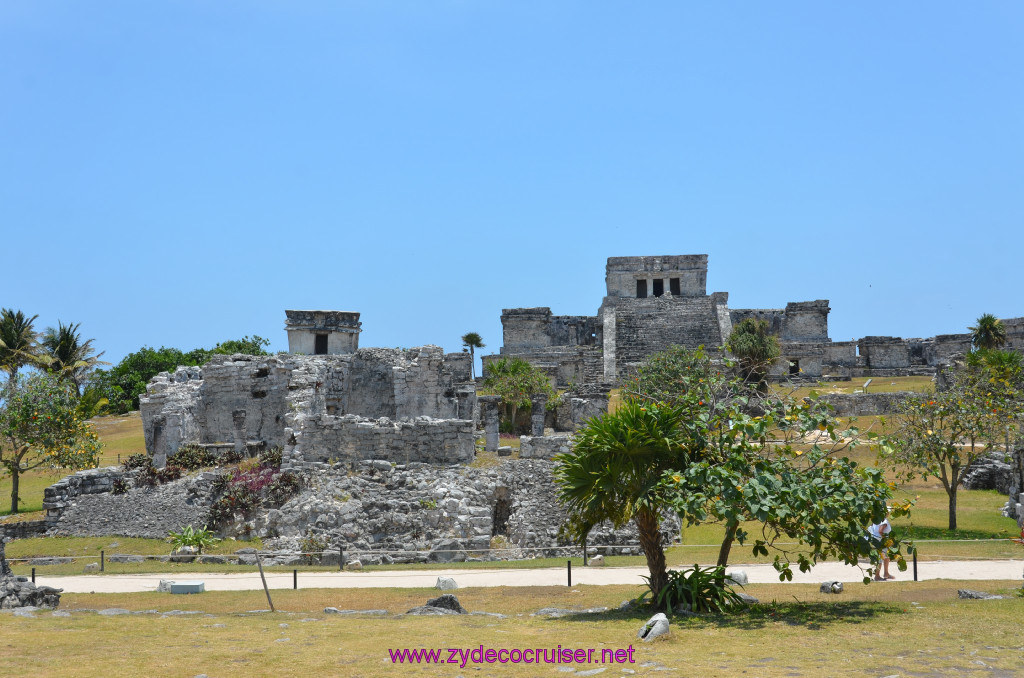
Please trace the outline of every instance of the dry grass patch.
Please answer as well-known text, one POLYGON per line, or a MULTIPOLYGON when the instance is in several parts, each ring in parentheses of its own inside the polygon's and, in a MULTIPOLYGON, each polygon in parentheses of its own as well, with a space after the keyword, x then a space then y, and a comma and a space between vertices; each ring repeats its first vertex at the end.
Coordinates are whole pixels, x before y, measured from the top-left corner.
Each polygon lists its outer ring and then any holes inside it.
MULTIPOLYGON (((541 607, 612 606, 639 593, 638 587, 602 587, 466 590, 457 592, 465 608, 507 614, 505 619, 485 616, 409 617, 396 615, 438 593, 432 590, 330 590, 274 591, 275 604, 286 612, 249 614, 245 611, 266 607, 262 592, 213 592, 191 597, 150 593, 128 594, 66 595, 64 609, 119 607, 137 611, 180 609, 200 611, 197 615, 161 617, 153 613, 107 617, 80 611, 61 619, 44 614, 34 619, 1 616, 4 632, 0 638, 0 671, 4 675, 167 675, 256 676, 311 675, 377 676, 395 674, 418 676, 559 676, 558 667, 547 665, 393 665, 387 650, 409 648, 554 648, 624 649, 635 642, 635 632, 652 611, 617 612, 552 619, 528 616, 541 607), (393 613, 384 618, 323 615, 326 605, 346 609, 384 608, 393 613)), ((960 601, 955 589, 965 587, 1008 593, 1018 582, 949 582, 849 585, 841 596, 826 596, 810 585, 752 585, 746 589, 765 603, 735 615, 674 619, 672 633, 663 641, 635 646, 635 664, 577 666, 578 670, 605 666, 604 676, 620 676, 623 667, 638 675, 761 676, 963 675, 1016 675, 1024 661, 1024 643, 1018 631, 1024 600, 960 601)))

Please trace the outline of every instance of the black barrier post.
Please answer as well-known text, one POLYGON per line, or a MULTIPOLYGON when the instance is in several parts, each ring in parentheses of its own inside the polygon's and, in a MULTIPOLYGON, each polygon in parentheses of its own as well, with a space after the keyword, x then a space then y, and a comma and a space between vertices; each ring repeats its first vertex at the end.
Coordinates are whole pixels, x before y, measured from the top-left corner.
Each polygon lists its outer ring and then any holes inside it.
POLYGON ((587 547, 587 540, 585 536, 582 541, 583 551, 583 566, 587 566, 588 562, 587 547))
POLYGON ((36 569, 34 566, 31 571, 31 582, 34 584, 36 580, 36 569))
POLYGON ((913 553, 913 566, 914 582, 918 581, 918 565, 917 550, 915 546, 913 553))
POLYGON ((343 546, 339 544, 339 571, 343 571, 344 561, 344 553, 343 546))
POLYGON ((297 585, 297 569, 293 569, 293 589, 297 590, 298 586, 297 585))
POLYGON ((571 589, 572 583, 571 564, 571 560, 567 560, 567 569, 568 587, 570 587, 571 589))
POLYGON ((100 566, 100 570, 101 572, 105 571, 105 554, 103 550, 101 550, 100 566))

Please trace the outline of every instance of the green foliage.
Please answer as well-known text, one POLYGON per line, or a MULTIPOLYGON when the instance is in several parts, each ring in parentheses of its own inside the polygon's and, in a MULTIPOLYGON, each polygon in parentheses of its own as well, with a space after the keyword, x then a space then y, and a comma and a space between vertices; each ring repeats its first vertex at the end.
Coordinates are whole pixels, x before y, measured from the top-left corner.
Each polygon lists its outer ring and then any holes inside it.
POLYGON ((183 468, 175 465, 168 464, 162 468, 156 468, 152 466, 145 467, 143 473, 139 479, 140 484, 151 487, 175 481, 181 478, 185 472, 183 468))
POLYGON ((695 404, 703 411, 705 402, 712 402, 722 395, 714 389, 722 387, 722 374, 734 364, 726 360, 718 364, 713 362, 702 346, 692 350, 674 344, 664 351, 649 356, 634 374, 632 379, 623 384, 623 398, 666 403, 683 407, 687 416, 696 416, 699 411, 692 409, 695 404))
POLYGON ((207 526, 197 530, 191 525, 187 525, 178 533, 170 532, 168 538, 174 548, 179 549, 183 547, 195 547, 200 555, 204 548, 208 548, 214 545, 220 541, 207 526))
POLYGON ((103 394, 102 390, 92 384, 84 389, 78 401, 77 410, 80 418, 85 419, 90 419, 100 414, 109 403, 109 401, 103 394))
POLYGON ((27 317, 22 311, 15 311, 11 309, 3 308, 0 312, 0 371, 6 372, 9 376, 9 381, 13 382, 20 367, 28 365, 41 365, 45 363, 45 359, 41 358, 39 351, 38 336, 32 327, 38 316, 27 317))
POLYGON ((741 373, 744 380, 757 386, 763 393, 767 388, 767 376, 772 362, 778 358, 781 352, 778 338, 770 333, 770 325, 767 321, 747 317, 735 326, 726 343, 726 348, 739 359, 741 373))
POLYGON ((986 313, 979 317, 975 326, 967 328, 972 332, 972 344, 975 348, 984 349, 997 349, 1006 344, 1007 339, 1005 327, 1001 321, 993 315, 986 313))
POLYGON ((315 534, 310 527, 299 543, 299 547, 306 565, 312 565, 320 563, 322 558, 322 553, 328 548, 329 544, 326 536, 315 534))
POLYGON ((76 409, 77 401, 71 389, 48 374, 37 374, 26 378, 15 378, 4 390, 0 407, 0 466, 12 477, 11 514, 18 511, 18 493, 20 476, 26 472, 43 467, 48 468, 79 469, 95 467, 98 463, 101 444, 92 426, 79 417, 76 409))
MULTIPOLYGON (((692 568, 680 571, 676 570, 668 571, 667 582, 657 595, 651 597, 654 605, 665 609, 667 615, 673 615, 676 607, 682 604, 694 613, 726 613, 745 606, 743 599, 725 579, 725 567, 719 566, 703 568, 696 564, 692 568)), ((637 600, 642 602, 651 591, 646 591, 637 600)))
POLYGON ((1006 361, 999 357, 1000 352, 983 349, 965 365, 954 367, 947 381, 947 388, 932 395, 910 396, 903 402, 896 417, 897 429, 884 449, 883 458, 894 467, 900 477, 909 480, 918 476, 940 480, 949 497, 948 517, 950 531, 957 528, 957 490, 970 464, 995 449, 1006 448, 1010 439, 1021 426, 1021 413, 1024 408, 1024 392, 1021 388, 1019 370, 1012 369, 1013 360, 1006 361))
POLYGON ((556 395, 550 380, 543 371, 520 358, 504 357, 486 364, 484 371, 484 386, 501 397, 506 421, 516 422, 520 409, 530 407, 532 395, 545 394, 550 397, 556 395))
POLYGON ((279 446, 266 449, 259 454, 259 461, 261 465, 271 468, 281 468, 283 449, 279 446))
POLYGON ((295 473, 280 471, 280 449, 275 454, 273 450, 267 452, 265 457, 246 459, 215 482, 213 489, 218 498, 211 507, 209 517, 210 523, 217 526, 225 526, 234 520, 235 516, 251 517, 261 505, 276 507, 283 504, 301 489, 301 481, 295 473))
POLYGON ((468 332, 461 337, 461 340, 464 347, 468 348, 471 356, 471 374, 475 377, 475 349, 484 348, 485 344, 482 342, 482 338, 477 332, 468 332))
POLYGON ((128 456, 123 460, 122 465, 126 472, 136 469, 151 467, 151 459, 146 453, 137 453, 128 456))
POLYGON ((176 466, 188 471, 192 471, 217 465, 217 456, 209 449, 200 445, 192 443, 187 443, 182 445, 171 455, 167 459, 167 466, 176 466))
POLYGON ((93 339, 83 341, 78 331, 80 324, 73 323, 65 325, 58 320, 58 328, 49 327, 45 330, 41 346, 47 362, 47 368, 61 379, 73 384, 77 394, 81 394, 81 385, 85 382, 86 374, 98 364, 110 364, 99 360, 103 353, 94 354, 93 339))
POLYGON ((435 499, 422 498, 418 501, 422 509, 428 510, 432 510, 437 509, 437 503, 435 499))

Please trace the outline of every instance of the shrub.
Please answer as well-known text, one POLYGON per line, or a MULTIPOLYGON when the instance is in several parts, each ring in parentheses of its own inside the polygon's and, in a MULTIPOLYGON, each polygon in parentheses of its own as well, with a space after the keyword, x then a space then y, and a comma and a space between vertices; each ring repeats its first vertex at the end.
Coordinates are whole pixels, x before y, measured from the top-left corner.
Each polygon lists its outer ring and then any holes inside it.
POLYGON ((176 550, 182 547, 195 547, 201 554, 203 549, 214 545, 221 540, 214 536, 214 533, 205 526, 198 530, 194 529, 192 525, 187 525, 178 533, 170 532, 168 538, 176 550))
POLYGON ((115 479, 112 486, 112 494, 125 494, 130 489, 130 485, 128 479, 124 477, 120 477, 115 479))
POLYGON ((273 447, 260 453, 259 458, 261 465, 277 469, 281 467, 283 449, 280 447, 273 447))
POLYGON ((185 472, 181 467, 168 464, 163 468, 159 469, 149 466, 140 478, 140 482, 145 485, 151 487, 180 479, 185 472))
POLYGON ((274 479, 268 487, 266 492, 267 498, 267 502, 271 505, 276 507, 282 505, 299 491, 301 484, 299 477, 295 474, 290 472, 280 472, 274 479))
POLYGON ((136 453, 128 456, 122 463, 122 465, 125 471, 129 471, 142 468, 142 469, 151 467, 151 459, 146 453, 136 453))
POLYGON ((311 565, 321 562, 321 553, 326 550, 329 544, 326 536, 315 534, 310 528, 306 534, 300 541, 300 548, 304 560, 307 565, 311 565))
POLYGON ((194 443, 186 443, 178 448, 176 452, 170 456, 167 460, 168 465, 174 465, 190 471, 196 470, 217 465, 217 457, 212 451, 205 447, 194 443))
MULTIPOLYGON (((721 566, 704 568, 695 564, 691 570, 669 570, 667 583, 652 602, 657 607, 664 607, 666 614, 671 615, 678 604, 687 604, 692 612, 727 612, 743 605, 742 598, 725 579, 725 568, 721 566)), ((649 591, 640 596, 641 602, 648 595, 649 591)))

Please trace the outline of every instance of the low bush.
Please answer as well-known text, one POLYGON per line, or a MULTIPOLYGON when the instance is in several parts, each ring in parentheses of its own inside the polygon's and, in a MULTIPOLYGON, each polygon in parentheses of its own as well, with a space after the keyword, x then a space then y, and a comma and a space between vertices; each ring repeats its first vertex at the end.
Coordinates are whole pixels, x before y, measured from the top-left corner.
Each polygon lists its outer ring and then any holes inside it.
POLYGON ((304 537, 301 539, 299 544, 303 559, 308 566, 321 563, 321 554, 328 548, 329 544, 325 535, 318 535, 309 529, 304 537))
MULTIPOLYGON (((685 604, 691 612, 712 612, 719 613, 728 612, 740 607, 744 604, 741 597, 726 580, 724 566, 702 568, 696 563, 693 568, 685 570, 668 570, 668 582, 652 602, 657 607, 662 608, 671 616, 678 605, 685 604)), ((646 590, 638 600, 643 601, 650 592, 646 590)))
POLYGON ((172 465, 180 467, 189 471, 193 471, 204 468, 216 466, 218 462, 217 456, 209 449, 194 443, 187 443, 180 446, 176 452, 167 458, 168 465, 172 465))
POLYGON ((128 456, 122 463, 122 467, 127 471, 143 468, 147 468, 151 466, 151 459, 146 453, 136 453, 128 456))

